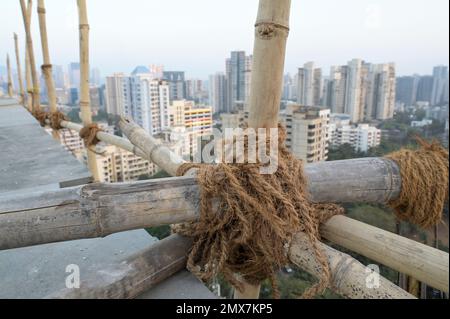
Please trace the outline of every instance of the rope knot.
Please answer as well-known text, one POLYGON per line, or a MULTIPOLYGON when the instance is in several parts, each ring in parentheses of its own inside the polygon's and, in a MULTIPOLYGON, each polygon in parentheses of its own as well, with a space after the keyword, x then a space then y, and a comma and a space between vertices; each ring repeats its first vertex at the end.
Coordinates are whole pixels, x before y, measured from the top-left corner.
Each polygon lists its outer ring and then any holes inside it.
POLYGON ((41 126, 44 127, 46 126, 46 120, 48 119, 49 113, 38 109, 33 111, 32 114, 38 121, 41 126))
POLYGON ((88 148, 95 145, 99 143, 100 141, 96 136, 99 131, 103 131, 96 123, 92 123, 82 128, 79 133, 79 136, 83 139, 86 146, 88 148))
POLYGON ((59 130, 63 128, 61 125, 61 122, 64 121, 69 121, 69 118, 63 113, 59 111, 54 111, 56 112, 51 112, 48 116, 48 118, 50 122, 50 127, 54 130, 59 130))
MULTIPOLYGON (((198 168, 197 178, 200 189, 200 216, 199 221, 175 226, 174 231, 192 238, 194 243, 187 262, 188 269, 204 281, 210 281, 219 273, 223 274, 226 280, 240 291, 244 283, 257 284, 268 277, 271 281, 275 298, 280 297, 275 278, 278 270, 289 263, 285 246, 289 245, 294 234, 300 231, 305 232, 312 243, 317 259, 323 270, 319 283, 310 288, 303 296, 310 297, 322 292, 328 285, 330 278, 328 261, 319 247, 319 225, 333 215, 342 213, 343 209, 333 204, 317 204, 312 202, 307 191, 307 181, 303 169, 303 162, 292 155, 285 146, 285 129, 280 126, 278 138, 278 168, 274 174, 261 174, 260 169, 265 163, 222 163, 215 165, 186 163, 182 165, 178 171, 178 176, 193 168, 198 168)), ((248 139, 244 136, 245 153, 249 150, 248 139)), ((266 137, 266 145, 270 138, 266 137)), ((240 139, 236 138, 235 143, 240 139)))

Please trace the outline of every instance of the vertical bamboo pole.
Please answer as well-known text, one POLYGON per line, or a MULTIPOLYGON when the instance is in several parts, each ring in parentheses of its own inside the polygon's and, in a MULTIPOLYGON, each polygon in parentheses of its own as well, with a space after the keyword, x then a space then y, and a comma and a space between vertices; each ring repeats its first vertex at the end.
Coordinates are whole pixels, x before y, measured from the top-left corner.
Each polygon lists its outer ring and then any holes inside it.
MULTIPOLYGON (((86 3, 86 0, 77 0, 79 16, 80 56, 80 106, 82 123, 85 126, 92 124, 92 115, 90 105, 89 78, 89 28, 86 3)), ((93 176, 95 181, 99 182, 99 175, 96 163, 96 157, 94 152, 87 146, 87 155, 88 167, 93 176)))
MULTIPOLYGON (((285 56, 287 39, 289 31, 289 20, 291 0, 260 0, 257 19, 255 26, 255 40, 254 44, 250 100, 248 126, 254 128, 278 128, 278 115, 280 106, 285 56)), ((243 292, 235 290, 235 299, 258 299, 261 286, 256 286, 247 284, 243 292)))
POLYGON ((7 87, 8 95, 11 99, 13 96, 13 91, 12 74, 11 68, 9 55, 8 53, 6 58, 7 70, 7 80, 8 78, 7 87))
POLYGON ((24 87, 23 82, 21 65, 20 60, 19 48, 18 41, 18 37, 16 33, 14 33, 15 51, 17 67, 18 78, 19 84, 19 93, 21 98, 21 102, 24 106, 25 104, 25 98, 24 87))
POLYGON ((24 0, 20 0, 21 7, 25 30, 27 42, 27 46, 28 56, 30 63, 30 67, 33 85, 32 94, 33 101, 32 102, 32 107, 34 112, 40 110, 40 93, 38 73, 37 72, 32 39, 31 32, 30 21, 31 23, 31 14, 32 0, 28 0, 28 8, 24 0))
POLYGON ((289 31, 290 0, 260 0, 257 20, 255 26, 255 39, 253 57, 252 75, 249 108, 249 118, 248 123, 249 127, 260 128, 276 128, 278 124, 278 115, 280 106, 285 56, 287 39, 289 31))
MULTIPOLYGON (((31 69, 28 50, 28 42, 25 38, 25 69, 26 81, 27 93, 26 91, 27 99, 27 107, 30 112, 32 112, 32 93, 33 95, 32 82, 31 69)), ((31 3, 29 3, 27 9, 27 18, 29 22, 30 23, 31 23, 32 11, 32 7, 31 3)))
POLYGON ((32 111, 32 94, 33 92, 32 87, 32 83, 31 70, 28 52, 28 47, 26 44, 25 51, 25 69, 26 89, 27 87, 26 96, 26 104, 27 108, 31 113, 32 111))
MULTIPOLYGON (((43 64, 41 68, 45 78, 47 88, 47 92, 49 107, 50 112, 57 112, 57 102, 55 86, 52 71, 52 65, 50 59, 47 30, 46 23, 46 12, 44 0, 38 0, 38 5, 37 9, 39 21, 39 25, 40 31, 43 60, 43 64)), ((59 132, 53 129, 52 134, 54 138, 59 140, 59 132)))
POLYGON ((56 94, 54 80, 52 74, 52 66, 50 60, 47 31, 46 22, 46 13, 44 0, 38 0, 37 12, 38 12, 40 32, 42 49, 43 59, 42 71, 45 78, 48 94, 49 108, 51 112, 57 112, 56 98, 56 94))

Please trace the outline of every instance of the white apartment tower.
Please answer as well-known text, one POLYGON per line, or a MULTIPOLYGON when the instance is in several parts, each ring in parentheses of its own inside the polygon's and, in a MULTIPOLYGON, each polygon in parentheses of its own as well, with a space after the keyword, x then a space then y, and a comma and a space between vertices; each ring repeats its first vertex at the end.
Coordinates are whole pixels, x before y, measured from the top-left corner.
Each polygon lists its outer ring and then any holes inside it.
POLYGON ((106 112, 110 114, 117 115, 124 115, 124 90, 127 86, 128 77, 127 77, 122 73, 117 73, 113 75, 106 77, 106 108, 106 112))
POLYGON ((281 114, 280 118, 285 126, 287 135, 286 145, 296 157, 303 160, 308 163, 324 161, 328 158, 329 132, 330 110, 316 107, 305 107, 298 105, 288 105, 285 111, 281 114))
POLYGON ((158 134, 170 126, 169 119, 169 84, 165 81, 158 79, 145 67, 137 67, 130 76, 116 75, 107 78, 106 88, 107 104, 108 113, 119 115, 124 115, 132 117, 135 122, 146 130, 151 135, 158 134))
POLYGON ((367 95, 365 109, 364 120, 370 120, 374 119, 383 120, 392 118, 394 114, 396 85, 395 66, 392 62, 388 64, 380 64, 372 65, 368 74, 367 88, 367 95))
POLYGON ((298 73, 298 84, 297 101, 300 105, 311 106, 316 106, 320 105, 322 94, 322 74, 321 69, 314 69, 314 62, 309 62, 305 64, 303 68, 299 68, 298 73))

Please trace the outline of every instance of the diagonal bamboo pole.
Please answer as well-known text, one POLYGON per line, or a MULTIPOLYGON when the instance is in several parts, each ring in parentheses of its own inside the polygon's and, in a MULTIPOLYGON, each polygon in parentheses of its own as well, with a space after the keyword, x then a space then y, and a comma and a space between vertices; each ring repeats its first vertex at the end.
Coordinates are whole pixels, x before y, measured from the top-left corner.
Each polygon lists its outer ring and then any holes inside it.
POLYGON ((19 84, 19 91, 21 99, 21 102, 24 106, 25 104, 25 97, 23 81, 22 74, 22 70, 20 60, 19 48, 18 41, 18 37, 16 33, 14 33, 15 51, 17 67, 18 78, 19 84))
POLYGON ((20 0, 20 2, 24 24, 27 42, 27 47, 28 55, 30 63, 30 67, 33 85, 32 91, 32 99, 33 97, 32 106, 34 112, 41 110, 40 109, 40 94, 39 79, 36 67, 36 65, 33 44, 31 32, 31 13, 27 10, 32 8, 32 0, 28 0, 28 8, 24 0, 20 0))
POLYGON ((8 53, 6 58, 7 70, 7 89, 8 95, 11 99, 13 96, 13 91, 12 74, 11 68, 9 55, 8 53))
MULTIPOLYGON (((92 114, 90 105, 89 76, 89 28, 86 3, 86 0, 78 0, 79 26, 80 50, 80 103, 81 117, 83 125, 88 127, 92 122, 92 114)), ((88 147, 87 148, 87 157, 88 167, 95 181, 99 181, 99 174, 96 162, 95 152, 88 147)))

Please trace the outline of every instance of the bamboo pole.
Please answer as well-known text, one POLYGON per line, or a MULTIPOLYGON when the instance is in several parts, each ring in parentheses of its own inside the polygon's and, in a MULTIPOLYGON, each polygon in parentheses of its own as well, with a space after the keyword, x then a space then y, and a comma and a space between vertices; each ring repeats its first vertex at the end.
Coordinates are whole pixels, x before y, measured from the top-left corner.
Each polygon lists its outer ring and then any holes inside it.
MULTIPOLYGON (((101 237, 118 232, 142 228, 193 221, 198 218, 199 190, 195 177, 181 177, 130 183, 106 184, 93 184, 54 191, 6 195, 0 196, 0 249, 8 249, 59 241, 101 237)), ((448 253, 439 250, 342 216, 335 216, 321 227, 322 237, 343 247, 357 252, 398 271, 402 271, 436 288, 447 292, 449 281, 448 273, 449 265, 448 253)), ((322 171, 326 172, 358 170, 365 171, 372 161, 366 161, 362 167, 353 161, 342 161, 337 167, 334 162, 321 162, 323 169, 309 171, 306 165, 306 176, 311 177, 311 172, 322 171), (345 170, 343 163, 348 165, 345 170)), ((313 197, 321 198, 314 190, 321 192, 321 187, 310 185, 313 197)), ((348 187, 372 187, 362 185, 356 180, 348 187)), ((316 178, 311 178, 318 184, 322 183, 316 178)), ((341 178, 338 173, 335 178, 341 178)), ((387 181, 389 177, 383 179, 387 181)))
MULTIPOLYGON (((27 98, 27 108, 31 113, 33 109, 32 102, 33 90, 32 85, 32 81, 31 68, 28 50, 28 42, 26 38, 25 40, 25 70, 27 93, 26 91, 27 98)), ((27 18, 29 22, 30 23, 31 23, 32 13, 32 6, 31 2, 28 3, 27 12, 27 18)))
POLYGON ((28 46, 26 43, 25 50, 25 69, 26 89, 27 87, 26 94, 26 106, 29 111, 32 112, 32 96, 33 92, 32 87, 32 83, 31 70, 28 51, 28 46))
MULTIPOLYGON (((280 106, 285 56, 287 39, 289 31, 290 0, 260 0, 256 24, 255 25, 255 37, 253 55, 252 78, 251 83, 249 113, 248 124, 250 128, 278 128, 278 115, 280 106)), ((260 287, 248 284, 247 283, 242 291, 235 290, 234 299, 257 299, 259 296, 260 287)))
MULTIPOLYGON (((38 0, 38 5, 37 9, 39 21, 43 59, 43 64, 41 67, 46 83, 49 108, 50 112, 55 113, 57 110, 57 102, 55 85, 52 72, 52 65, 50 59, 47 30, 46 23, 46 12, 44 0, 38 0)), ((55 139, 59 140, 60 137, 58 131, 52 130, 52 135, 55 139)))
POLYGON ((136 147, 144 152, 144 158, 149 160, 164 170, 172 176, 176 176, 177 170, 185 161, 183 159, 172 152, 165 146, 151 136, 143 129, 130 119, 124 118, 122 117, 119 123, 120 128, 132 143, 136 147))
MULTIPOLYGON (((88 127, 92 122, 92 114, 90 104, 89 76, 90 71, 89 58, 89 28, 86 3, 86 0, 77 0, 79 17, 79 27, 80 49, 80 103, 81 117, 83 125, 88 127)), ((95 181, 100 181, 96 160, 95 152, 88 147, 87 148, 87 159, 88 167, 95 181)))
MULTIPOLYGON (((141 150, 128 141, 127 139, 114 135, 102 131, 98 131, 96 135, 97 139, 101 141, 109 144, 114 145, 132 153, 142 158, 146 159, 147 155, 141 150)), ((61 121, 61 127, 73 130, 79 133, 83 127, 82 125, 75 123, 67 121, 61 121)), ((47 124, 50 124, 50 120, 46 120, 47 124)))
POLYGON ((21 102, 24 106, 25 104, 25 97, 23 81, 22 74, 22 70, 20 60, 19 48, 18 41, 18 37, 16 33, 14 33, 15 52, 16 58, 17 69, 19 85, 19 93, 21 98, 21 102))
MULTIPOLYGON (((373 274, 367 271, 368 268, 350 256, 334 249, 322 243, 319 243, 321 249, 327 257, 330 268, 332 274, 330 288, 341 295, 348 298, 355 299, 416 299, 410 294, 378 274, 373 274), (373 283, 370 279, 369 275, 373 276, 373 283)), ((289 252, 290 260, 302 269, 319 278, 321 274, 321 267, 315 258, 314 250, 307 235, 303 233, 297 233, 292 240, 289 252)))
POLYGON ((7 70, 7 77, 8 79, 7 86, 8 95, 11 99, 13 96, 13 91, 12 74, 11 68, 9 55, 8 53, 6 58, 7 70))
POLYGON ((44 76, 46 82, 48 97, 49 108, 51 112, 57 112, 56 95, 54 80, 52 74, 52 65, 50 61, 50 56, 49 52, 47 31, 46 22, 46 12, 44 0, 38 0, 38 4, 37 9, 39 21, 40 32, 42 49, 43 59, 42 72, 44 76))
POLYGON ((45 297, 55 299, 129 299, 137 297, 150 289, 159 283, 185 268, 187 257, 187 251, 191 244, 191 240, 187 238, 174 234, 152 245, 148 248, 128 258, 117 264, 104 268, 100 269, 91 277, 83 279, 79 289, 64 289, 45 297))
POLYGON ((28 8, 26 5, 24 0, 20 0, 21 7, 24 24, 27 42, 27 46, 28 56, 30 63, 30 67, 32 80, 33 84, 32 93, 32 108, 34 112, 39 111, 40 109, 40 94, 39 79, 36 67, 36 65, 33 44, 31 32, 31 13, 27 10, 31 11, 32 5, 32 0, 28 0, 28 8))
POLYGON ((248 121, 249 127, 260 128, 276 128, 278 124, 278 115, 280 106, 285 56, 287 39, 289 31, 290 0, 260 0, 257 20, 255 26, 255 37, 253 57, 252 75, 249 108, 249 117, 248 121))
MULTIPOLYGON (((147 291, 160 282, 181 270, 185 267, 187 258, 186 253, 191 245, 191 239, 174 234, 143 251, 123 261, 119 264, 100 270, 94 275, 82 281, 79 289, 64 289, 51 294, 46 298, 60 298, 93 299, 106 298, 110 299, 123 298, 134 298, 147 291)), ((356 299, 364 298, 371 299, 414 299, 414 297, 382 277, 379 277, 379 287, 374 289, 367 286, 366 281, 367 276, 366 267, 348 255, 341 253, 324 245, 323 246, 334 273, 331 289, 345 297, 356 299)), ((297 234, 290 248, 290 257, 292 261, 300 265, 314 276, 318 276, 318 265, 308 259, 314 260, 313 251, 305 234, 297 234)))

